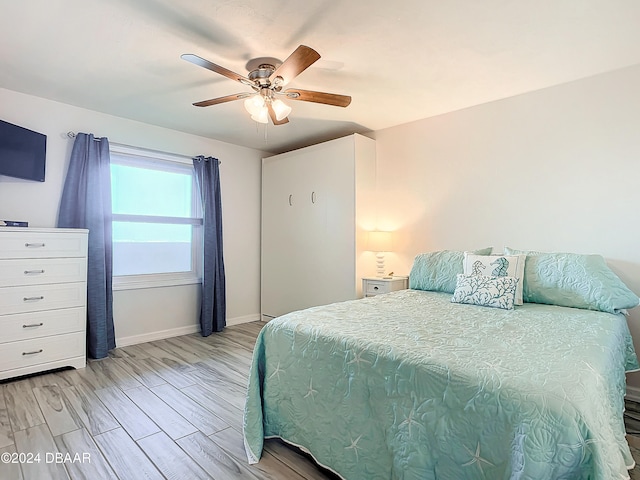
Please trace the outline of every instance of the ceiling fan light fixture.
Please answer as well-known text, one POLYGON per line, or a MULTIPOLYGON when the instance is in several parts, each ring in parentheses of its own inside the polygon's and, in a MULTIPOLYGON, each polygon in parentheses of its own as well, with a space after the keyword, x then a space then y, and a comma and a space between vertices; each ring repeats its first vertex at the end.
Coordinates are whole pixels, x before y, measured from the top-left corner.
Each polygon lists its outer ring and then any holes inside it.
POLYGON ((260 95, 253 95, 244 101, 244 105, 247 112, 251 114, 251 116, 259 116, 264 109, 265 113, 267 110, 265 104, 265 99, 260 95))
POLYGON ((277 120, 280 121, 287 117, 291 113, 292 109, 287 105, 279 99, 277 99, 272 102, 272 106, 277 120))
POLYGON ((267 124, 269 119, 268 114, 268 110, 266 106, 264 106, 255 114, 251 114, 251 119, 259 123, 267 124))

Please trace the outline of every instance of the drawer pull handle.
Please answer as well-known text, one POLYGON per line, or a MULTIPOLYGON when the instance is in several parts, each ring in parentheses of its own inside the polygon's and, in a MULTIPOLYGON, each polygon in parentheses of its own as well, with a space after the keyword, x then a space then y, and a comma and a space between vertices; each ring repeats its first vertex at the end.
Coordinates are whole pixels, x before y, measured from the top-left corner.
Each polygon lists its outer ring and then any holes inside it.
POLYGON ((29 248, 34 247, 45 247, 45 243, 25 243, 25 247, 29 248))
POLYGON ((24 273, 25 275, 34 274, 41 274, 45 273, 45 270, 41 269, 42 270, 25 270, 24 273))
POLYGON ((374 286, 373 288, 374 290, 378 290, 380 288, 378 286, 374 286))
POLYGON ((24 323, 23 328, 30 328, 43 326, 43 325, 42 321, 41 323, 33 324, 25 324, 24 323))
POLYGON ((292 199, 293 201, 293 195, 291 194, 290 193, 288 201, 289 205, 289 206, 293 206, 292 199))
POLYGON ((44 296, 37 296, 35 297, 23 297, 23 301, 34 301, 43 300, 44 298, 44 296))
POLYGON ((23 352, 22 354, 23 356, 27 355, 31 355, 38 354, 43 352, 43 349, 40 349, 40 350, 28 352, 23 352))

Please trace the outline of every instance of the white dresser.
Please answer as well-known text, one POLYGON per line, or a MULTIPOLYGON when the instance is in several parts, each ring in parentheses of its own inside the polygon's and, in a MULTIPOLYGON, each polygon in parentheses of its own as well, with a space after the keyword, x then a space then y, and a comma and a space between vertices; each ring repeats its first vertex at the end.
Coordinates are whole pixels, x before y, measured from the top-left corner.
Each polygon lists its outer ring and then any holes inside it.
POLYGON ((0 379, 4 379, 67 366, 82 368, 86 363, 86 295, 88 230, 0 227, 0 379))

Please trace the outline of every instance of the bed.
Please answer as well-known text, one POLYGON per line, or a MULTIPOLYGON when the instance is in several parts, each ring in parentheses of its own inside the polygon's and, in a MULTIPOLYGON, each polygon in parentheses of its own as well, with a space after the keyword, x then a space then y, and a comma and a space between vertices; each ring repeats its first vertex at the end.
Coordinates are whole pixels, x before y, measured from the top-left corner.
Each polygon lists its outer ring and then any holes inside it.
MULTIPOLYGON (((267 323, 257 338, 249 380, 244 419, 245 447, 250 464, 259 461, 264 439, 277 437, 308 452, 320 464, 346 479, 601 479, 628 478, 627 470, 634 465, 625 437, 623 417, 626 372, 639 368, 626 320, 623 314, 573 307, 528 302, 508 309, 453 302, 450 284, 441 291, 420 289, 419 266, 413 265, 412 289, 290 313, 267 323)), ((524 297, 530 299, 535 282, 525 282, 524 297)), ((637 304, 637 297, 626 294, 629 308, 637 304)), ((445 275, 459 277, 458 263, 445 275)))

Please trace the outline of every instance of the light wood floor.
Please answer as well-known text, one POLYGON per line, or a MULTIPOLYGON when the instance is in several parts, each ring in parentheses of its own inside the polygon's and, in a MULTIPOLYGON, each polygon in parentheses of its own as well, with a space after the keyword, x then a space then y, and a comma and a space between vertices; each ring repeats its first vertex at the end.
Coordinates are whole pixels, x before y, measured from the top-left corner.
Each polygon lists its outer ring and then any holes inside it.
MULTIPOLYGON (((197 334, 115 349, 109 358, 90 362, 85 369, 60 371, 0 383, 0 453, 22 454, 20 463, 0 462, 0 479, 50 480, 57 479, 215 479, 219 480, 292 479, 336 479, 328 472, 322 471, 303 455, 276 440, 266 441, 266 450, 258 465, 247 465, 242 438, 242 413, 247 377, 255 338, 263 324, 256 322, 226 328, 224 332, 204 338, 197 334)), ((640 438, 629 436, 635 458, 640 461, 640 438)), ((631 472, 632 479, 640 478, 640 467, 631 472)), ((628 422, 630 431, 638 427, 628 422)))
POLYGON ((108 359, 90 361, 85 369, 70 369, 0 383, 0 453, 22 453, 22 463, 0 462, 0 479, 50 480, 57 479, 226 479, 328 479, 336 477, 320 470, 304 456, 276 440, 266 441, 266 451, 258 465, 247 465, 242 438, 242 412, 248 372, 255 338, 263 324, 256 322, 226 328, 224 332, 204 338, 196 334, 115 349, 108 359))

